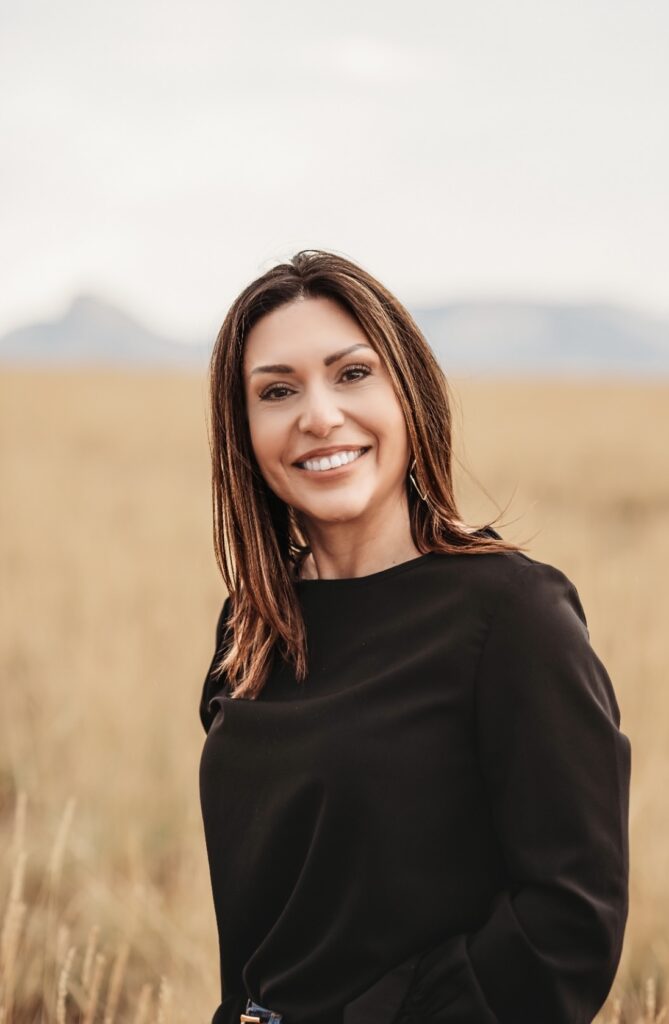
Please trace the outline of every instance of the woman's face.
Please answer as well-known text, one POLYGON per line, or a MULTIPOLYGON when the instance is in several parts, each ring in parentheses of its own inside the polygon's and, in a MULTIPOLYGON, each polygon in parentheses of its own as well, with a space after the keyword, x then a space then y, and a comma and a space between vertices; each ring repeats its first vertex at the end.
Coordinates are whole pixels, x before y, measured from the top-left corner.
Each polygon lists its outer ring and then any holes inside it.
POLYGON ((382 360, 355 319, 330 298, 319 297, 288 303, 262 317, 247 334, 243 363, 246 405, 252 446, 261 472, 271 490, 285 502, 303 513, 308 527, 309 522, 339 523, 368 515, 398 514, 398 497, 403 501, 410 446, 403 413, 382 360), (349 463, 323 470, 298 466, 313 450, 345 449, 349 457, 364 448, 366 452, 349 463))

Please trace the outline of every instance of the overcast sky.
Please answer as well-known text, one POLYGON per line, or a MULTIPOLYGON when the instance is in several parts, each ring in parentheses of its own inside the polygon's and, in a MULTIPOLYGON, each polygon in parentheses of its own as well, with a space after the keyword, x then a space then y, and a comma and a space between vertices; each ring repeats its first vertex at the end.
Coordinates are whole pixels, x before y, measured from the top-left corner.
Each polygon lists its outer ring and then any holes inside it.
POLYGON ((409 305, 484 296, 610 300, 669 316, 669 3, 644 0, 401 0, 261 0, 2 0, 0 44, 1 128, 0 333, 26 320, 54 314, 78 291, 93 291, 128 308, 155 328, 173 336, 203 339, 215 332, 231 300, 250 279, 302 247, 333 249, 363 264, 409 305))

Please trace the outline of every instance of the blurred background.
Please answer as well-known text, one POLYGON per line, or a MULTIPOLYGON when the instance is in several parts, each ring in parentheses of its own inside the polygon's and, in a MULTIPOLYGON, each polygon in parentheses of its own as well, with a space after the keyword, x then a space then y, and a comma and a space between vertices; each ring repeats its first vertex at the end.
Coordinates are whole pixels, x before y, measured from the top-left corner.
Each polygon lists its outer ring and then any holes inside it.
POLYGON ((554 3, 430 0, 411 5, 367 0, 329 4, 244 2, 27 0, 0 4, 1 165, 0 326, 0 908, 0 1020, 18 1022, 208 1022, 218 1001, 218 947, 198 797, 198 761, 204 737, 197 711, 224 592, 213 555, 207 411, 207 359, 229 303, 250 280, 302 248, 326 248, 360 262, 410 308, 448 375, 453 397, 457 492, 464 520, 481 525, 503 510, 500 533, 565 571, 580 591, 594 648, 609 669, 633 752, 630 913, 619 974, 598 1021, 649 1024, 662 1019, 669 962, 669 698, 667 691, 669 437, 669 118, 669 6, 649 0, 562 0, 554 3))

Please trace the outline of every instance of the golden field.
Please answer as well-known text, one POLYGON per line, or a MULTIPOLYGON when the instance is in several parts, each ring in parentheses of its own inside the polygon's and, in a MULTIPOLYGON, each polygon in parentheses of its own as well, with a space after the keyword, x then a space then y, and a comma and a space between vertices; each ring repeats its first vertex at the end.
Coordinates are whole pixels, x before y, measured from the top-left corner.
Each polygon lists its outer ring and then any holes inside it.
MULTIPOLYGON (((91 371, 50 373, 5 369, 0 376, 0 671, 0 859, 2 1024, 103 1021, 110 1024, 207 1024, 218 1002, 218 949, 198 797, 198 762, 204 736, 197 710, 224 592, 212 550, 205 376, 91 371)), ((560 567, 576 584, 587 615, 592 643, 610 672, 632 748, 630 916, 619 974, 598 1022, 663 1020, 669 960, 669 690, 667 686, 669 530, 669 382, 629 383, 452 378, 457 490, 464 519, 481 525, 506 506, 498 528, 508 539, 527 543, 530 555, 560 567)))

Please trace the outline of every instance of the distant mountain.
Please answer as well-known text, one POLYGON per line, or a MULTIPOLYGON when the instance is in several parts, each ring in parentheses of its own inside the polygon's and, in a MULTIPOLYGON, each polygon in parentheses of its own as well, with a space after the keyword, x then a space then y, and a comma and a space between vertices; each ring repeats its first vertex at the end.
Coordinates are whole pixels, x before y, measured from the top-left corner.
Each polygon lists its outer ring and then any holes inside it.
POLYGON ((438 356, 445 370, 518 374, 526 373, 567 374, 617 374, 648 375, 669 373, 669 321, 659 320, 625 308, 607 304, 525 303, 510 301, 473 301, 464 303, 453 303, 440 308, 413 309, 412 314, 438 356))
MULTIPOLYGON (((532 303, 481 300, 448 304, 440 307, 412 308, 411 312, 447 373, 579 375, 669 375, 669 323, 620 307, 606 304, 532 303)), ((76 296, 63 315, 49 322, 25 325, 0 338, 0 363, 18 365, 53 366, 167 367, 204 371, 215 339, 197 343, 187 343, 157 335, 127 313, 91 294, 76 296)))
POLYGON ((56 366, 175 367, 180 368, 203 366, 210 346, 193 345, 164 337, 149 330, 132 316, 108 302, 89 294, 81 294, 73 299, 70 305, 60 317, 44 323, 27 324, 0 337, 0 358, 4 363, 56 366))

